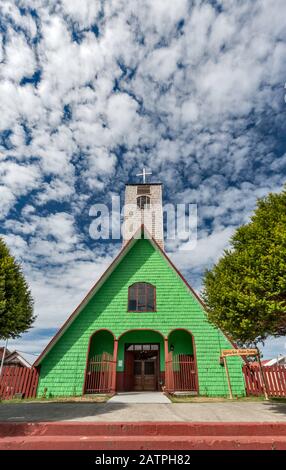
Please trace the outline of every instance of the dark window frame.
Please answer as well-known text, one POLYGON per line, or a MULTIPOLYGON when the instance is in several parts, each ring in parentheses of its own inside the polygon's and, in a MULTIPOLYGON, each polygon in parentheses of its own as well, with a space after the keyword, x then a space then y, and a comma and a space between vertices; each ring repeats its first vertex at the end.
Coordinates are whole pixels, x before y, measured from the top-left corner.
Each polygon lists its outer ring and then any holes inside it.
POLYGON ((143 195, 137 196, 137 206, 140 210, 149 209, 151 208, 151 199, 149 195, 145 195, 141 194, 143 195), (145 202, 142 202, 143 201, 145 202))
MULTIPOLYGON (((127 311, 129 312, 142 313, 150 312, 155 312, 157 311, 156 304, 156 288, 153 284, 145 282, 138 282, 134 283, 128 287, 128 298, 127 311), (139 306, 138 302, 139 298, 139 286, 141 286, 144 285, 145 287, 145 300, 144 309, 140 309, 138 308, 139 306), (132 288, 136 288, 136 308, 130 308, 130 293, 132 288), (151 286, 153 293, 152 300, 153 305, 153 309, 148 308, 148 287, 150 288, 151 286)), ((142 308, 142 303, 141 306, 142 308)))

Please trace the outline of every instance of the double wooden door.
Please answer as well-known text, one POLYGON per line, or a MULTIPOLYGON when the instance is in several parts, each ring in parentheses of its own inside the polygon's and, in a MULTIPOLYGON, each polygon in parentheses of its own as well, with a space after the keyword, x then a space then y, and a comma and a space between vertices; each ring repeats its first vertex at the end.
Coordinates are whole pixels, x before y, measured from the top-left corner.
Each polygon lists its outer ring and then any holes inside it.
POLYGON ((134 359, 134 391, 153 391, 157 389, 157 370, 156 366, 157 358, 151 359, 134 359))
POLYGON ((125 390, 144 391, 154 391, 158 389, 159 357, 157 351, 147 354, 143 354, 127 351, 125 358, 125 390))

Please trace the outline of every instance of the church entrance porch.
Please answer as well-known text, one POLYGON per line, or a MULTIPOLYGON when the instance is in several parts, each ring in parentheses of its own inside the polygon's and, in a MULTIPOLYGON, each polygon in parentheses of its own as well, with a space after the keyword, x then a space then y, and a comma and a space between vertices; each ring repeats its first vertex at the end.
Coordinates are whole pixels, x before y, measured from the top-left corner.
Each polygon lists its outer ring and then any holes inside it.
POLYGON ((91 336, 88 350, 83 394, 126 392, 158 392, 163 390, 172 393, 178 391, 198 393, 198 383, 195 344, 191 333, 183 329, 172 330, 166 338, 158 331, 144 329, 127 331, 117 338, 110 330, 102 329, 97 331, 91 336))

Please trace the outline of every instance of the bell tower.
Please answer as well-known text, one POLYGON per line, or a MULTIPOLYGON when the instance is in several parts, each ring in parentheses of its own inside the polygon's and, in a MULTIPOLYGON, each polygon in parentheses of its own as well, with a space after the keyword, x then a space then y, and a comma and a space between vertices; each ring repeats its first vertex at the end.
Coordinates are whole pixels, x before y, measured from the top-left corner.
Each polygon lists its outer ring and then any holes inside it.
POLYGON ((143 183, 136 183, 126 184, 125 190, 125 194, 123 238, 123 246, 128 242, 141 226, 143 224, 151 235, 162 249, 164 249, 163 224, 162 191, 162 183, 146 183, 146 175, 149 174, 143 167, 143 173, 136 176, 143 176, 143 183))

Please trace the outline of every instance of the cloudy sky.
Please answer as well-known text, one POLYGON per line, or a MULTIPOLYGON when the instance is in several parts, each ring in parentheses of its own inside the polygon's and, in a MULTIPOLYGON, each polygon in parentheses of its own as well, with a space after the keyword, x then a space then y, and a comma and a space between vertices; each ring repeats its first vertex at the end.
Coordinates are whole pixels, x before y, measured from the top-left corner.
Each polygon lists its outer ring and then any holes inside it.
MULTIPOLYGON (((120 242, 99 243, 89 236, 90 208, 95 203, 109 203, 113 194, 123 195, 124 183, 136 181, 136 174, 143 164, 153 171, 153 180, 164 183, 164 202, 184 202, 198 204, 198 245, 192 252, 182 253, 178 244, 167 247, 171 257, 196 289, 200 290, 203 270, 218 259, 235 228, 248 220, 258 197, 281 189, 285 179, 286 161, 285 81, 286 77, 286 0, 107 0, 0 0, 0 230, 12 252, 22 264, 34 296, 37 319, 33 331, 10 344, 23 351, 37 355, 120 249, 120 242)), ((285 338, 268 342, 264 357, 285 352, 285 338)))

